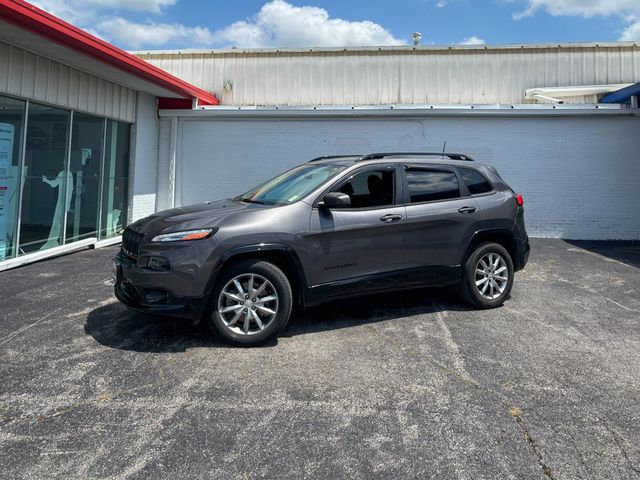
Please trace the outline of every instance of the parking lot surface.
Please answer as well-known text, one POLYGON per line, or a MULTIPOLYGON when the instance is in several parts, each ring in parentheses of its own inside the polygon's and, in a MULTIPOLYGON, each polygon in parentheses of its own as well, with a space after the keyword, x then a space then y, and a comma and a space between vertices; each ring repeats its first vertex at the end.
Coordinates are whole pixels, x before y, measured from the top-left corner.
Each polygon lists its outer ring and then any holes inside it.
POLYGON ((0 274, 0 478, 447 478, 638 478, 640 474, 640 253, 639 245, 533 240, 530 264, 517 275, 511 299, 501 308, 489 311, 471 311, 447 290, 423 290, 337 302, 299 314, 276 343, 253 349, 227 348, 202 331, 177 320, 147 316, 127 311, 112 295, 110 260, 116 248, 86 251, 0 274))

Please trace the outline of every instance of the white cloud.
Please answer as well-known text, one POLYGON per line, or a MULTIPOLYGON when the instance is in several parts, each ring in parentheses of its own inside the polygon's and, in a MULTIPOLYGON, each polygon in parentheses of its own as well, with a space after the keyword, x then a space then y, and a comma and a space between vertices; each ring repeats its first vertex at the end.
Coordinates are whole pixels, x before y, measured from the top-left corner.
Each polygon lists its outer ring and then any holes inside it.
POLYGON ((538 11, 542 10, 553 16, 578 16, 589 18, 596 16, 617 16, 622 18, 628 25, 622 33, 620 40, 625 41, 629 41, 640 40, 640 0, 528 0, 528 4, 526 9, 513 15, 515 19, 519 19, 529 16, 535 15, 538 11))
POLYGON ((378 24, 370 21, 350 21, 338 18, 331 18, 326 10, 318 7, 308 6, 298 7, 290 4, 283 0, 272 0, 264 5, 254 17, 245 21, 239 21, 215 33, 216 43, 242 47, 267 47, 271 46, 288 47, 366 46, 401 45, 407 43, 393 36, 390 32, 378 24))
POLYGON ((440 0, 436 2, 436 7, 440 8, 444 8, 448 4, 447 0, 440 0))
POLYGON ((631 24, 624 30, 619 40, 626 41, 640 41, 640 21, 631 24))
POLYGON ((95 27, 98 33, 109 41, 129 48, 138 49, 144 47, 156 48, 170 43, 177 48, 182 46, 199 47, 211 45, 214 39, 212 33, 206 27, 192 27, 179 24, 156 23, 151 21, 143 23, 132 22, 121 17, 113 17, 100 21, 95 27))
POLYGON ((640 14, 640 1, 636 0, 528 0, 528 5, 526 9, 515 16, 519 18, 532 15, 542 10, 554 16, 566 15, 581 16, 585 17, 617 15, 629 15, 640 14))
POLYGON ((155 14, 160 14, 164 8, 175 4, 179 0, 111 0, 107 1, 103 0, 35 0, 31 2, 36 6, 63 19, 72 23, 80 23, 89 21, 98 17, 105 12, 116 10, 125 10, 155 14))
POLYGON ((473 36, 466 38, 458 44, 463 45, 483 45, 485 44, 485 40, 476 36, 473 36))
POLYGON ((370 21, 351 21, 339 18, 331 18, 326 9, 310 6, 295 6, 283 0, 272 0, 264 4, 258 12, 248 19, 236 22, 216 31, 203 26, 189 26, 177 23, 156 21, 153 16, 161 13, 165 7, 175 4, 179 0, 36 0, 38 6, 97 35, 122 47, 136 49, 169 46, 173 48, 202 47, 318 47, 345 46, 382 46, 407 44, 405 40, 394 37, 392 33, 380 25, 370 21), (136 22, 122 16, 121 10, 137 11, 149 14, 150 18, 141 22, 136 22))

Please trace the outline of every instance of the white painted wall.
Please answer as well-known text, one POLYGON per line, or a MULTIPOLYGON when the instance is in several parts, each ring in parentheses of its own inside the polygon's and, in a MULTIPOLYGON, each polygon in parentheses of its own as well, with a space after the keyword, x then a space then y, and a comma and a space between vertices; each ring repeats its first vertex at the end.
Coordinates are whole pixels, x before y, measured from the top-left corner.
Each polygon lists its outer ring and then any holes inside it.
POLYGON ((157 174, 158 163, 159 121, 157 114, 157 98, 148 94, 138 91, 136 106, 136 122, 132 127, 130 177, 129 223, 149 215, 156 211, 157 174))
POLYGON ((159 124, 158 162, 157 169, 157 185, 156 208, 158 211, 167 209, 173 206, 171 201, 170 194, 171 183, 170 174, 171 122, 171 117, 159 117, 159 124))
MULTIPOLYGON (((290 167, 320 155, 385 151, 441 150, 446 139, 448 151, 468 154, 480 161, 496 165, 507 182, 525 197, 527 229, 532 236, 578 239, 640 239, 640 211, 637 200, 640 172, 640 117, 616 114, 594 116, 536 115, 429 116, 363 117, 356 113, 347 117, 323 117, 287 118, 283 117, 245 117, 181 118, 178 126, 176 204, 187 204, 236 195, 290 167)), ((168 165, 161 157, 159 166, 168 165)), ((168 185, 160 185, 159 190, 168 189, 168 185)), ((167 129, 163 129, 162 145, 167 129)))

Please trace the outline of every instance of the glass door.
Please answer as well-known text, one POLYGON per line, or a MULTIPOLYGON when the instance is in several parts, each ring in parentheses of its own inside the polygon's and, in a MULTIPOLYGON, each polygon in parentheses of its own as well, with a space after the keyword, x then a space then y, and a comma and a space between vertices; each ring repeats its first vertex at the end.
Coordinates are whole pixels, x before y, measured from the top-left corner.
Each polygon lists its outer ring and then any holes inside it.
POLYGON ((103 177, 100 239, 113 237, 120 234, 127 223, 128 190, 129 174, 129 157, 130 125, 122 122, 107 120, 107 126, 105 148, 105 156, 103 177))
POLYGON ((21 214, 20 241, 20 254, 43 250, 61 245, 63 241, 63 232, 66 212, 70 209, 73 190, 73 177, 66 167, 68 150, 70 111, 33 103, 29 103, 27 135, 25 152, 24 185, 21 214))
POLYGON ((81 240, 89 237, 97 237, 100 194, 101 167, 103 159, 105 120, 101 118, 85 114, 74 112, 72 126, 72 135, 69 167, 70 174, 73 178, 73 188, 67 216, 66 239, 65 243, 81 240))

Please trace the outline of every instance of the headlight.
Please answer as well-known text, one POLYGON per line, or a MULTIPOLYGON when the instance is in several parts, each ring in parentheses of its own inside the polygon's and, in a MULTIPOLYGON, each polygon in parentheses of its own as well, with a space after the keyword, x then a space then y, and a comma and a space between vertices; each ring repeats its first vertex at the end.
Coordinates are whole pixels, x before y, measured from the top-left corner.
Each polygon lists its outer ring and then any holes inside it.
POLYGON ((200 229, 196 230, 191 230, 171 233, 158 235, 154 237, 151 241, 154 242, 166 242, 183 241, 187 241, 203 239, 209 237, 212 233, 213 229, 200 229))

